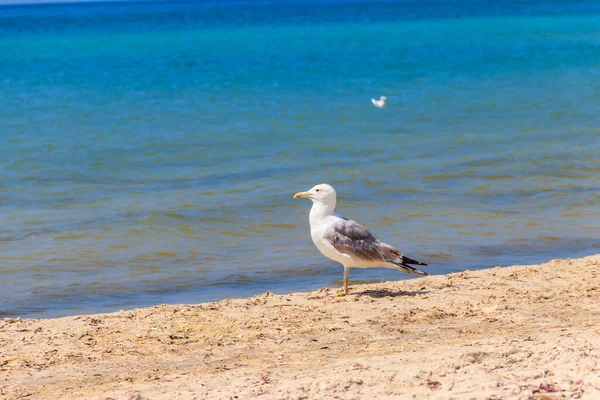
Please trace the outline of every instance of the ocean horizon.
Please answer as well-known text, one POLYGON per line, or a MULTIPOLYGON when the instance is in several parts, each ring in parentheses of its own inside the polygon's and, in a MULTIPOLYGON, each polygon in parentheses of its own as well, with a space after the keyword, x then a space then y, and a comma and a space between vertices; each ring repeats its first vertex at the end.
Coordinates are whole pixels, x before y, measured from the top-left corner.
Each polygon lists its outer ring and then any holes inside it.
MULTIPOLYGON (((229 1, 121 2, 0 5, 0 165, 2 169, 0 212, 0 316, 47 317, 112 311, 165 303, 193 303, 272 292, 283 293, 341 286, 343 267, 321 255, 310 240, 308 221, 310 202, 292 199, 293 194, 325 181, 337 189, 339 213, 361 223, 412 258, 427 262, 430 275, 596 254, 600 248, 600 127, 598 113, 600 106, 600 3, 591 1, 503 0, 489 4, 471 0, 380 1, 302 0, 229 1), (370 103, 384 94, 389 100, 381 110, 370 103)), ((412 278, 391 269, 352 270, 350 284, 412 278)))

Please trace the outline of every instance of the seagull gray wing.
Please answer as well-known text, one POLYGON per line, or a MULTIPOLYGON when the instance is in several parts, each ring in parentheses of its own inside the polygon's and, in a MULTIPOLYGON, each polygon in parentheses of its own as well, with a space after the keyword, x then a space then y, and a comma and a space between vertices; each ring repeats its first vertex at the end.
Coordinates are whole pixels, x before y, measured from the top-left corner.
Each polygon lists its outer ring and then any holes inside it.
POLYGON ((335 249, 341 253, 349 255, 354 259, 373 262, 391 263, 407 272, 415 272, 420 274, 427 275, 427 273, 419 270, 407 264, 428 265, 404 256, 402 252, 387 244, 380 242, 378 238, 369 230, 357 222, 343 218, 339 218, 335 222, 331 224, 325 236, 335 249))
POLYGON ((380 251, 380 247, 381 243, 373 233, 359 223, 348 219, 338 218, 329 228, 325 236, 335 249, 341 253, 349 255, 353 258, 370 261, 384 261, 383 257, 380 251))

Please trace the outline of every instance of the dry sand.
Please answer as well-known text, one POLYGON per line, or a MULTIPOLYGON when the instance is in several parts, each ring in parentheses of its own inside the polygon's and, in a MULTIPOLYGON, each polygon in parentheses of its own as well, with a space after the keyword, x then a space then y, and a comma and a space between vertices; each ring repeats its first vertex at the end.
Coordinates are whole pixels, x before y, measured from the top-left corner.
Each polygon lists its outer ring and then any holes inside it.
POLYGON ((194 305, 166 305, 107 314, 49 319, 5 319, 0 322, 0 399, 201 399, 208 398, 317 399, 332 398, 535 399, 579 398, 600 400, 600 255, 580 259, 556 260, 543 265, 500 268, 353 287, 349 296, 339 297, 334 289, 284 295, 265 294, 252 298, 194 305))

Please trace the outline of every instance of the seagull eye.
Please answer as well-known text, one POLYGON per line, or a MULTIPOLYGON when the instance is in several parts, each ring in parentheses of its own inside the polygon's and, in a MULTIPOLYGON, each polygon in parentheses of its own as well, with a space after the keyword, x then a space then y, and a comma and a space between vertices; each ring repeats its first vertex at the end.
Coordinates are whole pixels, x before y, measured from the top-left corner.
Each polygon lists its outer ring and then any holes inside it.
POLYGON ((321 190, 317 189, 316 188, 316 192, 319 192, 321 190))

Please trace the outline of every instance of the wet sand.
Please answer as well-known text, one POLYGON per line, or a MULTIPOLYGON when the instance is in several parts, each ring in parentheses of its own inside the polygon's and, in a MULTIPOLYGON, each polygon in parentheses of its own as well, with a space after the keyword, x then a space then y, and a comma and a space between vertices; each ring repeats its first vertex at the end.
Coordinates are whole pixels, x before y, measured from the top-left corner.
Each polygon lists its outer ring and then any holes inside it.
POLYGON ((47 319, 5 319, 0 321, 0 399, 189 399, 220 398, 305 399, 344 398, 521 399, 600 398, 600 255, 578 259, 555 260, 546 264, 471 271, 398 282, 353 286, 349 295, 342 298, 335 289, 285 295, 264 294, 256 297, 195 305, 166 305, 107 314, 47 319))

